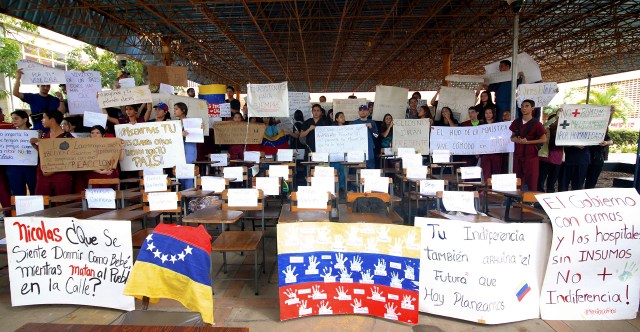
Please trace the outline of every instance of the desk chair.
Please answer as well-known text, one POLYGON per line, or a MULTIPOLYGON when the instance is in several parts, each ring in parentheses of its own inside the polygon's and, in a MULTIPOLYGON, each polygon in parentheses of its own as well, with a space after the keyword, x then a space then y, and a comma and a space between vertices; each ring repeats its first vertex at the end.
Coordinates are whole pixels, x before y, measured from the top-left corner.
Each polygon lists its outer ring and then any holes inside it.
MULTIPOLYGON (((156 213, 152 218, 155 217, 156 221, 158 220, 158 217, 164 214, 168 214, 172 223, 173 219, 173 215, 175 214, 179 224, 182 224, 182 207, 180 203, 182 199, 182 195, 181 192, 177 192, 176 209, 158 210, 152 211, 156 213)), ((143 192, 143 197, 143 207, 142 205, 144 211, 151 211, 149 205, 148 195, 152 193, 143 192)))
POLYGON ((471 178, 463 176, 463 171, 468 168, 474 168, 478 166, 473 166, 471 167, 460 167, 456 169, 456 182, 458 190, 463 190, 467 189, 478 190, 478 188, 483 188, 486 184, 485 185, 484 175, 481 169, 480 170, 481 177, 477 178, 471 178))
POLYGON ((245 215, 245 219, 251 220, 252 224, 252 229, 255 230, 255 220, 263 220, 263 224, 266 220, 277 221, 280 215, 281 207, 284 203, 284 199, 286 195, 283 191, 282 186, 283 181, 281 177, 277 177, 277 189, 278 195, 282 198, 280 199, 281 203, 280 206, 269 206, 267 199, 272 196, 264 194, 265 192, 262 188, 258 188, 256 184, 258 180, 257 179, 262 177, 252 177, 252 188, 255 188, 261 190, 264 196, 264 207, 263 211, 248 211, 245 215))
POLYGON ((538 202, 534 195, 541 194, 543 192, 524 192, 522 199, 522 202, 513 202, 512 205, 520 210, 519 216, 520 214, 519 222, 529 221, 534 222, 550 222, 549 217, 543 209, 538 208, 534 205, 538 202))
POLYGON ((208 165, 207 170, 206 175, 209 175, 211 168, 213 171, 213 175, 217 176, 221 176, 221 172, 223 168, 228 166, 229 161, 229 157, 230 158, 228 153, 222 153, 218 154, 207 154, 205 157, 211 161, 219 161, 219 163, 212 165, 208 165))
MULTIPOLYGON (((492 183, 492 179, 490 177, 487 181, 486 187, 484 191, 485 195, 484 200, 484 211, 489 215, 493 217, 507 221, 511 219, 516 219, 520 216, 512 215, 511 208, 512 202, 511 198, 506 197, 500 194, 491 192, 492 183)), ((522 181, 519 177, 516 180, 516 187, 519 192, 522 186, 522 181)))
POLYGON ((242 169, 242 178, 237 178, 233 177, 227 173, 225 175, 225 169, 227 169, 227 167, 223 167, 222 171, 223 175, 223 177, 229 179, 230 181, 230 187, 241 188, 249 188, 249 184, 250 184, 248 181, 249 177, 248 172, 248 168, 245 166, 234 166, 237 167, 241 167, 242 169))
POLYGON ((327 196, 326 207, 322 208, 323 209, 307 208, 302 208, 298 207, 297 202, 298 204, 298 193, 294 191, 291 195, 291 201, 290 210, 295 212, 300 211, 322 211, 329 212, 333 209, 330 203, 332 200, 332 196, 328 192, 327 196))
POLYGON ((188 210, 189 201, 206 197, 208 196, 221 195, 223 191, 229 187, 229 179, 224 179, 225 185, 223 189, 218 191, 214 190, 209 190, 212 188, 203 188, 202 186, 203 178, 206 178, 210 176, 206 176, 202 177, 197 177, 194 182, 195 188, 188 189, 180 191, 182 196, 181 203, 183 209, 183 213, 185 216, 188 214, 188 210))
POLYGON ((347 212, 354 213, 362 212, 357 210, 356 208, 354 212, 354 204, 356 200, 361 199, 376 198, 381 200, 386 205, 384 213, 395 223, 402 223, 405 221, 391 208, 391 196, 387 193, 368 193, 348 192, 347 195, 347 212))
MULTIPOLYGON (((249 212, 254 211, 260 215, 261 225, 261 230, 263 231, 265 230, 264 207, 264 195, 262 190, 258 189, 258 201, 256 206, 240 207, 233 206, 229 206, 228 201, 229 199, 228 192, 235 189, 226 189, 222 194, 222 198, 223 202, 222 207, 223 210, 233 210, 244 211, 246 216, 249 212)), ((255 225, 252 220, 253 228, 255 231, 255 225)), ((254 221, 257 219, 253 219, 254 221)))

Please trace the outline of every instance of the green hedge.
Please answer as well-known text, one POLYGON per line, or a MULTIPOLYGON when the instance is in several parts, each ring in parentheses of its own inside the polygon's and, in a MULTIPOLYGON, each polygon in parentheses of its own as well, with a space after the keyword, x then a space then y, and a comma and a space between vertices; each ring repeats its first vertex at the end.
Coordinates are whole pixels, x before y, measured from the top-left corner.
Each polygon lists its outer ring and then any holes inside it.
POLYGON ((637 145, 639 135, 639 131, 635 130, 625 129, 618 129, 614 130, 609 130, 609 136, 613 141, 615 145, 637 145))

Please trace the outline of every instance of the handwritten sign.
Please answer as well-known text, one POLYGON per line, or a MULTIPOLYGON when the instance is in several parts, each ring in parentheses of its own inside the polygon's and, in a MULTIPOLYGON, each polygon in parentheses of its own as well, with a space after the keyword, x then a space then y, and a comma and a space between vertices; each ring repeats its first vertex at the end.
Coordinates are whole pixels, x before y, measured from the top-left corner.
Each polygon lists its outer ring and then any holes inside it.
POLYGON ((436 196, 438 191, 444 191, 444 181, 446 180, 421 180, 420 183, 420 193, 424 195, 436 196))
POLYGON ((106 108, 152 102, 152 97, 148 86, 142 86, 113 90, 102 91, 98 93, 98 102, 100 108, 106 108))
POLYGON ((536 195, 537 199, 549 216, 553 230, 553 239, 541 295, 540 305, 541 317, 546 320, 595 320, 634 319, 638 308, 640 289, 640 278, 638 263, 640 252, 638 208, 640 197, 634 188, 603 188, 536 195))
POLYGON ((66 85, 66 89, 68 101, 68 112, 71 114, 82 114, 87 112, 102 113, 96 98, 96 94, 102 90, 101 79, 101 74, 97 71, 65 71, 66 85))
MULTIPOLYGON (((151 93, 153 106, 161 102, 168 105, 170 117, 175 119, 174 108, 175 103, 183 103, 187 106, 188 110, 187 118, 200 118, 205 125, 206 128, 210 128, 207 101, 201 99, 175 95, 171 94, 151 93)), ((209 130, 204 130, 204 136, 209 136, 209 130)), ((153 113, 151 117, 154 117, 153 113)))
POLYGON ((32 130, 0 130, 0 165, 28 165, 35 166, 38 162, 38 151, 34 149, 30 143, 30 138, 38 138, 38 131, 32 130))
POLYGON ((228 195, 228 207, 258 207, 258 201, 259 193, 258 189, 228 189, 227 193, 228 195))
POLYGON ((473 223, 461 221, 415 217, 415 224, 421 231, 422 243, 420 277, 420 311, 484 324, 497 324, 539 318, 540 289, 551 233, 547 224, 489 223, 473 223))
POLYGON ((333 195, 335 195, 335 186, 336 188, 335 178, 333 182, 331 178, 330 178, 314 176, 310 178, 311 187, 313 187, 332 194, 333 195))
POLYGON ((94 188, 92 189, 85 189, 85 200, 86 198, 88 208, 93 209, 116 209, 116 192, 111 188, 94 188))
POLYGON ((176 210, 178 207, 178 197, 176 192, 152 192, 147 195, 149 205, 149 211, 165 211, 176 210))
POLYGON ((389 177, 374 177, 365 179, 364 184, 364 192, 376 192, 389 193, 389 188, 390 182, 389 177))
MULTIPOLYGON (((531 56, 526 53, 520 53, 517 58, 518 62, 518 72, 522 72, 525 76, 526 81, 533 82, 542 81, 542 75, 538 64, 531 56)), ((485 83, 488 84, 509 81, 513 80, 511 71, 501 72, 499 70, 499 66, 500 60, 485 66, 485 76, 484 74, 485 83)), ((502 60, 508 60, 513 62, 511 56, 502 60)))
POLYGON ((563 105, 559 115, 556 137, 556 145, 560 146, 575 145, 582 146, 597 145, 603 141, 608 127, 608 122, 610 115, 610 106, 580 105, 563 105))
MULTIPOLYGON (((375 111, 372 116, 372 120, 380 121, 384 120, 384 115, 388 113, 392 115, 394 119, 402 119, 405 117, 407 100, 408 89, 398 87, 378 85, 375 92, 375 111)), ((394 135, 395 137, 397 128, 394 122, 394 135)))
POLYGON ((185 142, 204 143, 203 122, 201 118, 186 118, 182 120, 183 126, 183 130, 188 133, 185 138, 185 142))
POLYGON ((315 168, 314 166, 314 171, 313 176, 316 177, 327 177, 334 178, 335 176, 335 171, 334 167, 326 166, 316 166, 315 168))
POLYGON ((480 167, 475 166, 471 167, 460 167, 460 171, 461 179, 465 180, 470 179, 481 179, 482 177, 482 168, 480 167))
POLYGON ((174 86, 188 86, 187 67, 175 66, 155 66, 147 65, 146 68, 148 73, 149 81, 152 84, 158 86, 162 83, 174 86))
POLYGON ((346 154, 346 161, 352 163, 364 162, 366 157, 366 152, 364 151, 348 151, 346 154))
POLYGON ((343 112, 346 120, 351 121, 355 120, 359 118, 358 111, 360 105, 363 105, 368 103, 365 98, 359 98, 357 99, 333 99, 333 104, 334 114, 341 112, 343 112))
POLYGON ((280 82, 282 83, 262 84, 247 84, 247 100, 248 112, 250 117, 285 117, 289 116, 288 87, 288 82, 280 82))
POLYGON ((201 182, 202 190, 207 191, 212 191, 220 193, 224 191, 226 188, 226 179, 221 177, 208 176, 205 176, 201 177, 201 182))
POLYGON ((176 165, 176 178, 181 179, 194 179, 195 175, 195 165, 193 164, 180 164, 176 165))
POLYGON ((347 151, 368 151, 367 125, 361 124, 356 125, 340 126, 326 126, 316 127, 315 132, 316 152, 336 153, 343 153, 347 151))
POLYGON ((280 179, 276 177, 256 177, 256 184, 255 188, 263 191, 264 195, 276 196, 280 194, 280 179))
POLYGON ((321 188, 317 182, 316 186, 298 186, 296 194, 298 208, 303 209, 326 209, 328 200, 327 188, 321 188))
POLYGON ((516 174, 493 174, 491 178, 491 184, 492 190, 507 191, 517 191, 517 179, 516 174))
POLYGON ((158 91, 158 93, 174 95, 174 86, 165 84, 161 82, 158 91))
POLYGON ((124 158, 121 163, 121 170, 126 171, 139 170, 149 168, 169 168, 179 164, 186 164, 183 141, 182 136, 181 125, 179 121, 167 121, 163 122, 138 123, 134 125, 129 124, 115 125, 116 136, 124 140, 125 149, 124 154, 124 158))
POLYGON ((163 192, 167 190, 167 175, 163 174, 155 174, 151 175, 145 174, 143 176, 144 184, 144 188, 145 192, 163 192))
POLYGON ((315 152, 311 154, 311 161, 316 162, 329 162, 329 154, 325 152, 315 152))
POLYGON ((548 82, 546 83, 520 84, 517 89, 517 96, 516 98, 518 107, 521 107, 522 102, 527 99, 534 100, 536 107, 542 107, 547 106, 559 91, 558 87, 556 82, 548 82))
POLYGON ((108 114, 89 112, 84 112, 83 117, 83 126, 91 128, 92 127, 98 125, 103 126, 101 127, 106 128, 107 118, 108 120, 108 114))
POLYGON ((213 126, 214 130, 214 139, 216 144, 261 144, 265 129, 266 129, 264 124, 226 121, 224 122, 215 122, 213 126))
MULTIPOLYGON (((423 155, 428 154, 429 150, 430 123, 428 119, 399 119, 394 121, 393 126, 393 131, 392 146, 394 151, 398 151, 398 155, 401 155, 397 149, 411 148, 423 155)), ((378 106, 376 101, 376 111, 378 111, 378 106)))
POLYGON ((440 91, 440 95, 436 111, 435 120, 441 120, 441 111, 443 107, 449 107, 452 112, 452 117, 461 123, 469 119, 468 114, 468 107, 475 105, 476 99, 475 91, 474 90, 442 86, 440 91))
POLYGON ((455 155, 472 155, 514 152, 514 143, 509 140, 512 133, 509 129, 510 122, 499 122, 499 123, 468 127, 447 127, 435 126, 431 128, 430 146, 431 150, 448 150, 455 155))
POLYGON ((44 197, 40 195, 33 195, 29 196, 14 196, 15 200, 15 207, 16 215, 20 216, 24 214, 44 210, 44 197))
POLYGON ((223 170, 223 176, 224 178, 232 180, 234 182, 240 182, 244 181, 244 168, 242 167, 224 167, 223 170))
POLYGON ((446 210, 450 212, 462 212, 470 214, 477 214, 475 206, 474 192, 454 191, 444 191, 442 197, 442 202, 446 210))
POLYGON ((49 66, 42 65, 42 64, 27 60, 17 60, 17 67, 23 71, 21 82, 23 84, 32 84, 45 85, 66 83, 65 72, 66 71, 49 66))
POLYGON ((293 161, 294 151, 293 149, 281 149, 277 150, 277 161, 293 161))
POLYGON ((414 166, 407 167, 406 170, 406 177, 412 179, 426 179, 428 174, 429 174, 429 168, 428 166, 418 165, 412 165, 414 166))
POLYGON ((402 163, 402 167, 405 169, 424 166, 423 165, 423 159, 421 155, 415 154, 406 154, 401 157, 402 163))
POLYGON ((11 305, 18 306, 40 304, 71 304, 106 307, 123 310, 134 310, 134 297, 122 296, 123 290, 133 264, 130 221, 118 221, 80 220, 69 218, 37 218, 17 217, 5 219, 5 230, 7 237, 8 270, 11 290, 11 305))
POLYGON ((433 150, 433 147, 432 150, 432 162, 435 163, 446 163, 450 162, 451 152, 448 150, 437 150, 439 149, 433 150))
POLYGON ((228 165, 228 155, 226 154, 210 154, 210 161, 216 161, 218 162, 212 165, 215 167, 223 167, 228 165))
POLYGON ((115 138, 86 138, 80 139, 70 138, 51 138, 39 140, 39 153, 42 171, 47 172, 81 171, 88 170, 115 169, 117 165, 121 152, 121 143, 119 139, 115 138))

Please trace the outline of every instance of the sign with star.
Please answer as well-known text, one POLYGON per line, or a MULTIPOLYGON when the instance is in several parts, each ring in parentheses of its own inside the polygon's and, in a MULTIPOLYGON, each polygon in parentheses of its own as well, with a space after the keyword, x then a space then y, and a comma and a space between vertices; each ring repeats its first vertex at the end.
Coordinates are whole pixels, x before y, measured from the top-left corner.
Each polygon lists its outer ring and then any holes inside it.
POLYGON ((609 124, 610 114, 610 106, 582 105, 563 105, 559 112, 558 127, 556 137, 556 145, 561 146, 587 146, 600 144, 604 139, 609 124))
POLYGON ((11 305, 16 306, 42 304, 71 304, 97 306, 125 310, 135 310, 134 297, 122 295, 133 264, 130 221, 120 221, 82 220, 70 218, 41 218, 18 217, 5 219, 5 231, 7 238, 7 249, 11 295, 11 305))

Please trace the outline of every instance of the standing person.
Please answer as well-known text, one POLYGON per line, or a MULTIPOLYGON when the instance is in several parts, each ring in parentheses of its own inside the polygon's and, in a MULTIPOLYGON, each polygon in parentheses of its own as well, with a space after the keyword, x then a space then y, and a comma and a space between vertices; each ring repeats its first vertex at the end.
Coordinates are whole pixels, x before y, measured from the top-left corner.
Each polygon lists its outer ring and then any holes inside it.
POLYGON ((381 148, 389 148, 392 146, 393 134, 393 117, 388 112, 384 117, 379 130, 379 134, 381 138, 381 148))
MULTIPOLYGON (((506 81, 491 84, 485 89, 489 92, 495 92, 495 102, 497 109, 497 118, 502 118, 502 113, 506 110, 511 109, 511 89, 512 81, 506 81)), ((511 71, 511 61, 507 60, 502 60, 499 64, 499 71, 504 72, 511 71)), ((524 75, 521 71, 518 73, 517 86, 525 82, 524 75)))
MULTIPOLYGON (((231 144, 228 146, 229 158, 231 160, 240 160, 244 159, 244 144, 231 144)), ((241 113, 237 112, 236 113, 232 113, 232 121, 235 122, 244 122, 244 119, 241 113)))
POLYGON ((32 93, 21 93, 20 91, 21 78, 23 74, 22 68, 16 71, 16 76, 13 91, 13 95, 29 105, 31 110, 31 115, 34 122, 34 130, 42 130, 46 131, 41 122, 43 112, 50 110, 58 110, 62 113, 64 105, 61 106, 60 100, 56 97, 49 95, 50 85, 37 85, 39 89, 39 93, 36 94, 32 93))
MULTIPOLYGON (((485 180, 491 178, 493 174, 499 174, 502 172, 503 156, 505 154, 499 153, 495 153, 491 154, 484 154, 480 155, 480 165, 482 169, 482 173, 485 180)), ((494 106, 488 106, 484 111, 484 124, 492 124, 496 123, 495 114, 495 110, 494 106)))
POLYGON ((296 110, 294 113, 294 122, 290 136, 291 140, 290 144, 294 149, 298 149, 303 147, 306 143, 302 141, 300 137, 300 133, 302 129, 304 121, 304 116, 301 110, 296 110))
MULTIPOLYGON (((35 194, 37 166, 9 165, 6 168, 7 179, 11 190, 11 194, 15 196, 22 196, 27 194, 27 188, 31 195, 35 194)), ((29 120, 28 114, 25 111, 19 110, 11 113, 12 123, 16 130, 29 130, 32 126, 29 120)))
POLYGON ((446 106, 441 109, 441 119, 434 122, 434 126, 446 126, 455 127, 459 125, 457 120, 453 117, 451 109, 446 106))
MULTIPOLYGON (((511 111, 509 110, 504 110, 502 114, 502 121, 505 122, 510 122, 511 120, 511 111)), ((500 118, 496 116, 497 119, 501 119, 500 118)))
MULTIPOLYGON (((596 187, 597 181, 602 170, 604 163, 605 159, 605 155, 608 150, 608 146, 615 144, 611 139, 608 133, 608 128, 605 134, 604 140, 597 145, 590 147, 591 161, 588 167, 587 172, 585 184, 585 189, 591 189, 596 187)), ((615 107, 611 105, 610 109, 610 113, 609 124, 611 123, 613 116, 615 112, 615 107)))
POLYGON ((544 125, 547 135, 547 141, 538 152, 539 160, 539 170, 538 191, 546 191, 547 193, 551 193, 555 192, 555 187, 560 173, 563 157, 563 148, 555 145, 555 138, 557 130, 557 118, 556 114, 552 114, 544 125))
POLYGON ((326 98, 324 95, 319 97, 319 102, 322 103, 326 103, 326 98))
MULTIPOLYGON (((197 158, 197 147, 196 143, 190 142, 184 142, 185 161, 187 164, 191 164, 195 162, 197 158)), ((174 114, 178 120, 182 121, 187 118, 188 108, 186 104, 181 102, 177 102, 179 103, 174 104, 174 114)), ((188 189, 194 188, 194 184, 193 179, 182 179, 183 190, 188 189)), ((183 135, 183 142, 188 133, 189 132, 183 129, 182 133, 183 135)))
MULTIPOLYGON (((233 100, 237 100, 235 97, 235 89, 233 86, 229 85, 226 88, 226 93, 227 97, 225 100, 225 102, 229 103, 233 100)), ((238 108, 239 110, 239 107, 238 108)))
POLYGON ((306 146, 308 150, 307 152, 315 152, 315 128, 318 126, 329 126, 332 124, 329 120, 322 116, 322 107, 318 104, 314 104, 312 107, 312 118, 305 120, 302 127, 302 131, 300 133, 300 138, 306 138, 306 146))
MULTIPOLYGON (((480 99, 477 105, 475 105, 475 108, 479 115, 479 120, 484 120, 484 116, 485 110, 489 107, 490 107, 495 110, 495 105, 493 101, 492 100, 490 92, 486 91, 482 91, 480 94, 480 99)), ((496 115, 493 120, 494 122, 502 120, 499 117, 498 119, 497 114, 493 113, 496 115)))
MULTIPOLYGON (((465 121, 460 124, 461 127, 473 126, 477 126, 484 123, 483 121, 478 119, 478 113, 475 107, 470 107, 468 110, 469 120, 465 121)), ((466 162, 465 166, 476 166, 478 162, 478 156, 474 155, 462 155, 464 156, 459 156, 460 160, 466 162)))
POLYGON ((364 104, 359 106, 359 112, 358 110, 359 119, 354 120, 349 124, 353 125, 360 124, 365 124, 368 130, 368 147, 366 164, 368 169, 372 169, 375 168, 374 142, 374 133, 377 137, 378 129, 376 124, 374 120, 368 119, 369 111, 367 105, 364 104))
POLYGON ((420 100, 422 99, 421 97, 421 93, 419 91, 415 91, 412 95, 412 98, 417 98, 415 99, 420 100))
MULTIPOLYGON (((341 191, 345 190, 344 169, 344 165, 340 162, 330 162, 330 166, 335 168, 336 169, 338 176, 338 187, 339 191, 341 191)), ((336 120, 334 123, 335 126, 341 126, 346 125, 346 119, 343 113, 344 112, 338 112, 336 115, 336 120)))
POLYGON ((512 122, 509 128, 512 132, 511 141, 515 143, 514 160, 514 170, 518 178, 521 178, 526 187, 524 190, 533 191, 537 191, 538 178, 539 174, 539 162, 537 144, 543 144, 546 140, 546 131, 540 122, 533 118, 533 114, 535 105, 535 101, 527 99, 522 102, 522 111, 523 117, 512 122))
POLYGON ((405 118, 408 119, 416 119, 418 115, 417 104, 418 106, 418 99, 417 99, 413 97, 409 99, 409 106, 406 111, 405 118))

